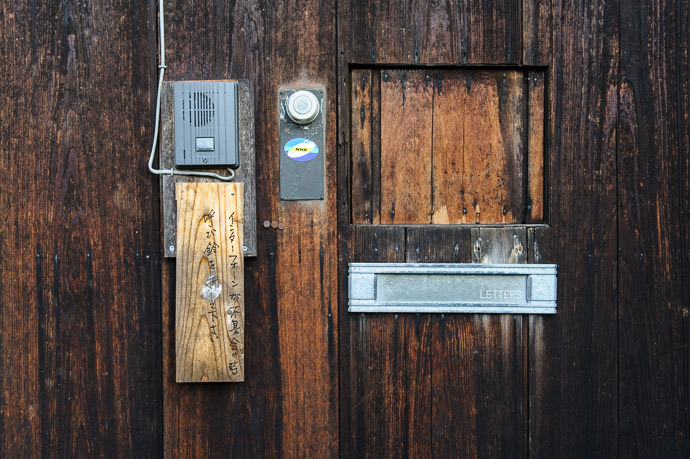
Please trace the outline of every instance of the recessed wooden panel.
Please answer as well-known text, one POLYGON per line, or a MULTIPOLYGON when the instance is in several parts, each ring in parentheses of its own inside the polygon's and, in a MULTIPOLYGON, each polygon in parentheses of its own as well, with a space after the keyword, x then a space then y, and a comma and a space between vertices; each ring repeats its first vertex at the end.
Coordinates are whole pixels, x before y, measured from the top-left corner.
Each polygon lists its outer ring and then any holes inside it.
POLYGON ((544 72, 536 71, 480 69, 422 70, 371 70, 359 69, 352 72, 352 158, 352 184, 351 199, 353 223, 378 223, 376 216, 380 212, 382 224, 501 224, 543 222, 544 158, 544 85, 544 72), (380 97, 381 120, 378 131, 373 108, 380 97), (380 197, 370 184, 379 178, 381 184, 380 197), (381 78, 379 96, 373 84, 378 73, 381 78), (373 152, 378 144, 381 149, 379 165, 373 152), (381 204, 378 210, 376 205, 378 196, 381 204))

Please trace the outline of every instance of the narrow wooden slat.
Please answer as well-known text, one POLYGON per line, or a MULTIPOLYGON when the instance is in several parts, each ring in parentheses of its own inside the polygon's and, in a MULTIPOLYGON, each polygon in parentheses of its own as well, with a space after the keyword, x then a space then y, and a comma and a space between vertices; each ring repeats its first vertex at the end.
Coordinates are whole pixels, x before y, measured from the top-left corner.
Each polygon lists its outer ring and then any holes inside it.
POLYGON ((525 169, 525 162, 527 158, 525 152, 527 145, 528 97, 526 75, 521 71, 511 71, 505 70, 499 78, 497 74, 499 93, 499 117, 501 125, 501 135, 503 140, 505 164, 503 173, 504 181, 502 185, 506 190, 507 198, 502 211, 505 223, 524 223, 526 207, 526 186, 527 175, 525 169))
POLYGON ((464 144, 463 167, 465 180, 463 206, 469 214, 467 220, 471 223, 507 223, 520 222, 523 202, 522 179, 522 113, 524 102, 524 94, 519 72, 495 72, 475 71, 468 74, 466 81, 468 94, 464 110, 464 144))
POLYGON ((372 223, 377 224, 381 223, 381 150, 382 146, 381 125, 381 71, 372 72, 371 97, 371 121, 372 125, 371 132, 372 139, 371 148, 371 163, 372 171, 371 175, 372 187, 372 223))
POLYGON ((420 70, 383 70, 381 84, 381 224, 400 223, 430 223, 431 203, 432 87, 426 73, 420 70))
POLYGON ((352 223, 372 223, 372 203, 373 196, 372 177, 374 170, 372 166, 372 87, 372 70, 363 69, 361 70, 353 70, 350 75, 351 81, 351 112, 350 116, 351 124, 351 182, 350 186, 351 200, 352 223))
POLYGON ((176 184, 176 199, 178 203, 176 317, 176 381, 181 382, 193 382, 244 381, 244 266, 242 253, 244 218, 243 183, 203 183, 181 182, 176 184))
POLYGON ((543 223, 544 215, 544 126, 545 121, 544 114, 545 93, 544 86, 544 72, 527 72, 529 97, 528 106, 528 131, 527 160, 528 169, 527 180, 528 186, 526 200, 526 223, 543 223))
POLYGON ((465 182, 464 169, 464 146, 465 112, 464 108, 467 102, 467 79, 468 73, 464 71, 447 71, 437 73, 434 77, 433 138, 433 156, 432 175, 433 203, 432 224, 452 224, 467 223, 468 211, 463 205, 463 199, 465 182))

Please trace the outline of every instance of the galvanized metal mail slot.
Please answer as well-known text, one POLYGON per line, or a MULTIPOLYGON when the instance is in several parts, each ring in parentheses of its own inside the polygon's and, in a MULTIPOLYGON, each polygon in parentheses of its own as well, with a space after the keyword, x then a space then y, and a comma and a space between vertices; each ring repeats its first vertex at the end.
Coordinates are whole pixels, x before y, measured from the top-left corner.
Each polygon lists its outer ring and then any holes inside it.
POLYGON ((377 312, 416 313, 421 312, 460 313, 556 314, 557 266, 552 264, 412 264, 387 263, 349 263, 349 312, 377 312))

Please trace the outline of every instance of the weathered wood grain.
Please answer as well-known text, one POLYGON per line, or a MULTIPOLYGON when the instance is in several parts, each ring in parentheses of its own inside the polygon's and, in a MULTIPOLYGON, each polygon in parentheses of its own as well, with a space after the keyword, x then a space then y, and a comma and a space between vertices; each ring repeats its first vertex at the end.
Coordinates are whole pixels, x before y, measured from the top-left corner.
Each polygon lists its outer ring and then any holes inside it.
POLYGON ((519 62, 521 55, 520 1, 512 0, 475 0, 464 2, 456 2, 448 0, 430 3, 421 1, 361 1, 349 0, 338 4, 340 37, 339 44, 347 62, 394 64, 499 64, 519 62))
POLYGON ((544 186, 545 182, 544 153, 544 136, 545 114, 544 110, 545 96, 545 80, 543 72, 532 71, 527 73, 528 85, 527 149, 526 159, 527 163, 527 194, 525 198, 526 214, 526 223, 542 223, 544 218, 544 186))
POLYGON ((521 118, 524 110, 523 93, 520 81, 521 72, 472 72, 467 75, 468 96, 464 108, 464 153, 463 157, 464 189, 462 206, 470 216, 467 220, 472 223, 510 223, 523 221, 521 211, 523 200, 522 177, 522 150, 523 146, 521 118))
POLYGON ((372 176, 375 172, 372 163, 372 145, 374 141, 372 135, 373 119, 372 74, 372 69, 355 69, 350 73, 351 83, 351 133, 351 182, 350 187, 351 201, 352 223, 372 223, 373 218, 372 193, 372 176))
POLYGON ((151 134, 150 95, 153 70, 150 59, 154 16, 148 4, 96 1, 85 3, 70 2, 2 3, 0 14, 0 152, 3 177, 0 181, 0 248, 0 455, 4 457, 70 457, 139 455, 152 458, 161 454, 161 419, 159 291, 159 256, 156 247, 157 230, 156 203, 145 161, 151 134))
POLYGON ((398 223, 418 224, 431 222, 431 183, 432 121, 432 88, 429 76, 426 72, 419 70, 383 70, 381 79, 381 224, 398 223))
POLYGON ((464 108, 467 103, 467 90, 466 71, 439 71, 434 76, 433 131, 433 153, 432 176, 433 202, 432 224, 455 224, 468 223, 467 218, 468 214, 467 210, 463 205, 464 188, 466 184, 464 166, 465 142, 464 134, 465 124, 465 112, 464 108))
MULTIPOLYGON (((383 223, 411 224, 518 223, 526 221, 528 191, 533 194, 537 212, 541 212, 543 197, 543 89, 528 100, 527 73, 522 71, 457 69, 428 71, 383 69, 381 124, 373 117, 375 100, 374 86, 364 83, 380 72, 376 69, 355 69, 352 76, 362 81, 353 87, 352 113, 351 183, 353 223, 373 223, 378 213, 375 197, 381 196, 383 223), (536 150, 527 154, 529 116, 533 117, 534 138, 529 148, 536 150), (424 86, 434 85, 430 104, 428 95, 418 95, 422 77, 424 86), (382 150, 380 171, 376 169, 375 145, 379 140, 382 150), (370 184, 380 177, 383 186, 380 195, 369 190, 370 184), (426 216, 428 200, 431 204, 430 219, 426 216), (531 169, 528 160, 528 155, 533 155, 531 169), (431 125, 431 139, 427 134, 431 125), (531 101, 536 107, 527 107, 531 101)), ((543 74, 534 70, 535 77, 543 84, 543 74)))
POLYGON ((617 113, 618 109, 617 80, 619 57, 616 38, 619 30, 618 5, 614 3, 583 3, 577 6, 548 1, 523 2, 531 15, 525 18, 524 36, 526 64, 548 65, 547 143, 548 171, 549 228, 538 228, 535 236, 542 262, 558 264, 558 315, 551 317, 534 316, 530 319, 529 342, 529 409, 530 457, 614 457, 618 455, 617 346, 617 302, 616 191, 617 113))
POLYGON ((176 382, 214 382, 225 381, 240 382, 244 380, 245 356, 244 332, 245 328, 244 299, 244 267, 242 251, 244 230, 244 186, 240 183, 206 183, 178 182, 176 186, 177 214, 176 309, 176 382))
MULTIPOLYGON (((428 315, 350 314, 349 353, 345 372, 341 376, 349 382, 349 415, 347 421, 351 439, 347 447, 351 454, 362 457, 378 457, 397 456, 428 457, 431 438, 431 409, 429 395, 431 378, 430 367, 430 321, 428 315)), ((351 235, 350 260, 360 262, 392 262, 405 260, 405 228, 400 226, 361 226, 353 228, 351 235)))
POLYGON ((620 71, 618 83, 618 212, 619 346, 620 454, 629 457, 679 457, 690 452, 690 328, 688 292, 689 272, 687 184, 690 120, 688 116, 688 32, 690 8, 687 2, 666 1, 647 4, 621 1, 620 71))

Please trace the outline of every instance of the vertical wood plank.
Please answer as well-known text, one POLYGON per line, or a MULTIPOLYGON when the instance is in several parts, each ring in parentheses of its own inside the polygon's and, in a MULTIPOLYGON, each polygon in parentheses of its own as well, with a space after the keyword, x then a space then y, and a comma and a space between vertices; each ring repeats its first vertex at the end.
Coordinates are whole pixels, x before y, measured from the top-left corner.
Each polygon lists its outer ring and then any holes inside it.
POLYGON ((619 9, 617 2, 569 4, 551 1, 525 1, 524 56, 527 64, 548 64, 547 114, 549 138, 547 142, 548 170, 549 228, 537 228, 539 249, 543 263, 558 263, 558 314, 550 317, 531 317, 529 325, 529 419, 530 457, 581 456, 614 457, 618 455, 617 350, 616 206, 617 94, 619 9))
POLYGON ((371 198, 372 206, 372 223, 375 224, 381 223, 381 152, 382 142, 381 119, 381 71, 372 72, 371 99, 371 121, 372 125, 371 132, 372 137, 371 152, 372 161, 371 162, 372 170, 371 177, 372 185, 371 190, 372 194, 371 198))
POLYGON ((687 455, 690 450, 690 392, 689 388, 690 354, 687 286, 690 282, 688 269, 687 222, 687 169, 689 120, 687 111, 688 89, 688 2, 665 1, 640 3, 620 1, 621 39, 620 45, 621 65, 619 85, 618 211, 619 267, 619 347, 620 453, 625 456, 669 457, 687 455))
POLYGON ((176 200, 178 205, 176 279, 176 382, 212 382, 227 381, 240 382, 244 380, 244 329, 244 267, 242 249, 244 241, 244 206, 243 183, 205 183, 177 182, 176 187, 176 200))
POLYGON ((523 195, 522 183, 523 129, 521 118, 524 108, 524 93, 520 78, 521 72, 505 72, 501 75, 494 72, 475 71, 468 74, 466 82, 468 90, 468 94, 464 108, 464 148, 463 161, 464 179, 463 208, 467 210, 469 223, 509 223, 522 221, 523 195))
POLYGON ((465 134, 465 113, 464 108, 467 102, 467 71, 447 71, 437 73, 434 78, 433 135, 433 153, 432 176, 433 201, 432 224, 456 224, 467 223, 467 208, 463 206, 465 185, 464 164, 465 134))
MULTIPOLYGON (((279 353, 281 415, 280 433, 282 452, 285 456, 334 457, 338 455, 338 329, 339 319, 337 305, 337 214, 335 180, 336 174, 336 116, 335 1, 311 1, 300 4, 301 14, 296 14, 294 5, 285 2, 264 10, 267 18, 266 36, 258 41, 266 47, 265 54, 273 65, 255 68, 256 76, 271 75, 264 80, 264 93, 259 111, 267 116, 258 134, 262 139, 262 151, 271 151, 278 142, 278 108, 276 96, 281 85, 290 84, 299 87, 314 85, 323 86, 325 90, 324 117, 326 125, 325 147, 325 197, 323 201, 300 202, 279 200, 275 180, 278 176, 278 167, 268 154, 264 159, 262 183, 267 203, 266 217, 283 223, 283 230, 279 228, 276 243, 276 306, 279 353), (305 26, 305 18, 312 18, 299 46, 294 46, 292 32, 305 26), (286 57, 285 46, 294 51, 286 57)), ((257 288, 269 288, 267 278, 257 288)))
POLYGON ((527 123, 528 129, 527 158, 527 176, 526 219, 526 223, 543 223, 544 213, 544 126, 545 120, 544 103, 545 99, 544 76, 543 72, 532 71, 527 73, 528 83, 528 118, 527 123))
POLYGON ((400 223, 430 223, 431 207, 432 99, 433 94, 430 80, 426 72, 419 70, 389 70, 382 70, 381 89, 381 224, 400 223))
POLYGON ((352 223, 356 224, 363 223, 372 223, 373 217, 373 197, 372 176, 375 172, 372 163, 372 144, 374 140, 372 134, 373 123, 372 79, 372 70, 366 69, 352 71, 350 75, 351 81, 351 180, 350 188, 351 200, 352 223))

